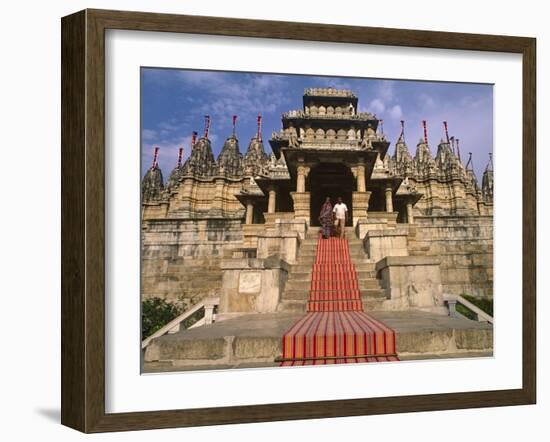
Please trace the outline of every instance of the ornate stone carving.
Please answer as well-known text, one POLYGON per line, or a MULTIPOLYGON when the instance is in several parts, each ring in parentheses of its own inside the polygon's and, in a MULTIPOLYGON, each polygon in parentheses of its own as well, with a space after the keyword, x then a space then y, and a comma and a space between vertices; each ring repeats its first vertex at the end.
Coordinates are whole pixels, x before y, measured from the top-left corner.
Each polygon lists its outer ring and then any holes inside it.
POLYGON ((212 151, 210 139, 202 137, 198 141, 193 147, 190 155, 183 167, 183 174, 188 175, 192 175, 202 177, 206 177, 216 175, 217 171, 217 165, 212 151))
POLYGON ((251 140, 244 158, 244 171, 245 175, 249 175, 256 176, 260 174, 267 165, 269 158, 265 151, 262 141, 255 137, 251 139, 251 140))
POLYGON ((234 136, 230 136, 225 142, 219 156, 217 161, 220 175, 233 176, 237 176, 242 175, 243 170, 242 169, 243 157, 239 149, 239 144, 237 138, 234 136))
POLYGON ((147 172, 143 178, 141 188, 142 202, 146 202, 157 201, 162 198, 162 194, 164 190, 164 184, 163 177, 161 169, 157 166, 152 166, 147 172))

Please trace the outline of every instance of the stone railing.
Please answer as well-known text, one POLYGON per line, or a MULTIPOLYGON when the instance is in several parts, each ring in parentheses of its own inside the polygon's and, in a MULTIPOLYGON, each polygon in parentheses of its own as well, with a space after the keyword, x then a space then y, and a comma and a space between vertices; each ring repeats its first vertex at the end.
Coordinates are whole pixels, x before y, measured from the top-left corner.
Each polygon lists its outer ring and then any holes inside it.
POLYGON ((456 310, 456 304, 459 303, 474 313, 478 322, 487 322, 493 324, 493 317, 488 314, 472 303, 467 300, 462 296, 445 293, 443 296, 444 301, 447 303, 449 310, 449 316, 454 317, 465 317, 456 310))
POLYGON ((366 112, 362 112, 354 114, 348 112, 336 113, 323 113, 325 114, 308 112, 307 114, 304 110, 293 110, 283 113, 283 118, 288 119, 300 118, 311 119, 339 119, 352 120, 365 121, 376 120, 376 117, 372 114, 366 112))
POLYGON ((339 97, 358 98, 351 90, 347 89, 325 88, 306 88, 304 91, 304 95, 309 96, 324 96, 333 97, 331 96, 339 97))
POLYGON ((150 344, 152 340, 166 334, 171 334, 179 332, 183 321, 187 319, 200 310, 204 308, 204 316, 190 327, 191 328, 215 322, 216 315, 214 313, 215 307, 219 305, 219 297, 212 298, 206 298, 196 304, 190 309, 180 315, 168 323, 156 332, 142 341, 142 349, 144 349, 150 344))

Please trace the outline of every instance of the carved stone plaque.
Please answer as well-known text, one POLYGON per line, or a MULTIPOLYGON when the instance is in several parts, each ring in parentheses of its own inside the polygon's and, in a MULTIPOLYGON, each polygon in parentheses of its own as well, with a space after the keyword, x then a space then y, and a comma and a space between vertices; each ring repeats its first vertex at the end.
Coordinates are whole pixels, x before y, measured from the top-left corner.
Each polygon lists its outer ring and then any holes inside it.
POLYGON ((241 272, 239 276, 239 293, 259 293, 261 289, 261 273, 256 271, 249 271, 245 272, 241 272))

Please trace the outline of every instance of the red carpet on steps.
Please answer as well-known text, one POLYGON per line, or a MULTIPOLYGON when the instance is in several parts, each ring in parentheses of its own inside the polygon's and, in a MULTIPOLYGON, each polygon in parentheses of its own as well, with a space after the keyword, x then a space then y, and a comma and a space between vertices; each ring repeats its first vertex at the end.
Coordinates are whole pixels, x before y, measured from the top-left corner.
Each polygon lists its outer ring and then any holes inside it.
POLYGON ((320 237, 318 241, 316 257, 312 270, 310 293, 306 315, 293 325, 283 336, 283 355, 279 359, 281 366, 298 365, 312 365, 367 362, 397 361, 395 332, 363 311, 362 303, 356 271, 350 257, 347 239, 334 238, 324 239, 320 237))

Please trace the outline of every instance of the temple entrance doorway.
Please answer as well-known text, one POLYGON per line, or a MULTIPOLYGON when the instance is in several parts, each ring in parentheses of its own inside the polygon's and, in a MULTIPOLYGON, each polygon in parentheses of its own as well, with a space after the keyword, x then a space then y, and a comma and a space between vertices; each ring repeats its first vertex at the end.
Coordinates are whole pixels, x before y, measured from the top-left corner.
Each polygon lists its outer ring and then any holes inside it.
POLYGON ((349 168, 341 163, 322 163, 312 169, 309 175, 310 211, 310 225, 315 226, 320 226, 319 219, 320 210, 327 196, 330 197, 332 205, 336 204, 339 195, 347 206, 349 213, 348 221, 345 226, 352 226, 353 220, 352 195, 355 188, 355 180, 349 168))

